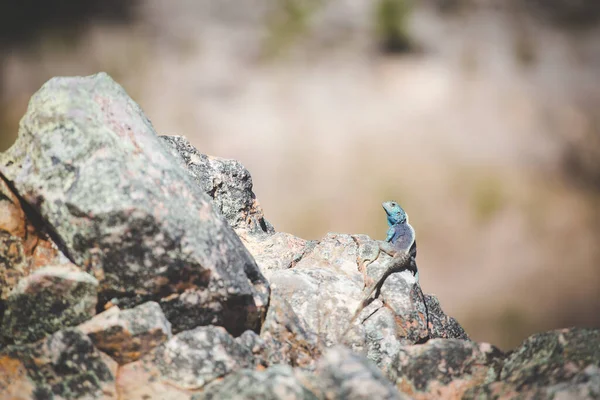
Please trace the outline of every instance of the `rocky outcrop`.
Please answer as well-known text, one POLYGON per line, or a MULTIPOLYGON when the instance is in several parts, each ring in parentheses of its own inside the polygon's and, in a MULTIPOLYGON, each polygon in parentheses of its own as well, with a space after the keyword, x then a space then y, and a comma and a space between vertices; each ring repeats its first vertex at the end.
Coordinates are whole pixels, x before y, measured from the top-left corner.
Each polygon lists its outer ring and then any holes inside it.
POLYGON ((0 158, 0 398, 211 399, 215 398, 314 399, 403 399, 540 397, 597 398, 600 394, 600 331, 573 329, 535 335, 507 356, 488 343, 473 343, 457 321, 444 313, 436 297, 423 294, 416 278, 409 271, 387 274, 392 259, 379 251, 378 242, 364 235, 332 234, 311 242, 273 229, 253 193, 250 173, 238 162, 203 155, 181 136, 158 136, 137 105, 104 73, 89 78, 53 78, 32 99, 16 144, 0 158), (387 276, 381 288, 365 303, 365 294, 382 275, 387 276), (350 322, 359 305, 367 306, 350 322))
POLYGON ((130 307, 149 300, 159 301, 176 332, 211 323, 225 326, 237 335, 247 329, 259 329, 268 302, 269 286, 253 260, 227 222, 215 211, 209 198, 166 148, 137 104, 105 73, 90 77, 51 79, 34 95, 22 120, 18 140, 8 151, 0 156, 0 171, 10 185, 50 229, 52 238, 75 264, 98 279, 100 307, 109 302, 130 307))

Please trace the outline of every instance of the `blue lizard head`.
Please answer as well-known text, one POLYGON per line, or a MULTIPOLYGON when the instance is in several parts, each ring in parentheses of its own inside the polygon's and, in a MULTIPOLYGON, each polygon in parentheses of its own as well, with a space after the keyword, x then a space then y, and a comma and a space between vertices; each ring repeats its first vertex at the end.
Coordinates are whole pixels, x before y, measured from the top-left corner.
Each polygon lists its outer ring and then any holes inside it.
POLYGON ((406 213, 398 203, 394 201, 389 201, 382 203, 382 204, 387 216, 388 225, 391 226, 398 224, 408 223, 408 216, 406 213))

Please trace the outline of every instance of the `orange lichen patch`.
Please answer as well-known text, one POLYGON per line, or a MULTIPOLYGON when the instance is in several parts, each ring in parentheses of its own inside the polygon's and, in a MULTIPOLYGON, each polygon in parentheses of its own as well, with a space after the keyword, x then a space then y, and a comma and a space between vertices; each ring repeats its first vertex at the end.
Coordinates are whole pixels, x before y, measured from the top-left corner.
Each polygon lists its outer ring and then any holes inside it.
POLYGON ((25 238, 26 234, 25 222, 25 215, 15 194, 11 191, 6 183, 0 179, 0 229, 7 232, 16 237, 25 238))
POLYGON ((25 367, 22 362, 13 358, 6 356, 0 356, 0 398, 4 399, 19 400, 24 400, 33 398, 35 387, 33 383, 29 378, 25 367))

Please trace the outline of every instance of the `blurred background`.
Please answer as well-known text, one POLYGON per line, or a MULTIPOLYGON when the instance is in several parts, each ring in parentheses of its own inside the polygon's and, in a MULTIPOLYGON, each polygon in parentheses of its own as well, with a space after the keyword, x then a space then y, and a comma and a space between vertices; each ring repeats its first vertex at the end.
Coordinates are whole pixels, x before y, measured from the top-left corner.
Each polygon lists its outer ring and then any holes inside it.
POLYGON ((276 229, 314 240, 329 232, 364 233, 382 241, 387 228, 381 202, 394 198, 405 207, 418 234, 420 279, 424 291, 438 295, 446 312, 458 319, 475 340, 491 342, 507 350, 533 332, 574 325, 600 327, 600 3, 596 0, 203 0, 162 1, 158 0, 30 0, 17 2, 0 0, 0 151, 12 145, 30 96, 51 76, 86 75, 106 70, 143 108, 159 133, 185 135, 203 153, 240 160, 252 173, 257 196, 276 229))

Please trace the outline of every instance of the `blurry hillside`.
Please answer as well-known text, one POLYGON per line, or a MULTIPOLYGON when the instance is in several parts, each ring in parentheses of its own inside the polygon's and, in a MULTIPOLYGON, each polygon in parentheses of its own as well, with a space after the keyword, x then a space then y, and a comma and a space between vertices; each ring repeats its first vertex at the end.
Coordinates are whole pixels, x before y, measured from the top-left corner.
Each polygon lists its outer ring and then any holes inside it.
POLYGON ((160 133, 185 135, 204 153, 240 160, 252 173, 257 195, 275 229, 317 239, 329 231, 366 234, 383 240, 386 228, 381 201, 394 198, 404 205, 417 232, 419 247, 418 263, 424 291, 438 295, 446 312, 458 318, 473 337, 511 348, 532 332, 571 325, 600 327, 600 8, 596 0, 434 0, 270 0, 88 1, 26 1, 22 7, 0 0, 0 150, 11 145, 30 96, 51 76, 108 72, 139 102, 160 133))

